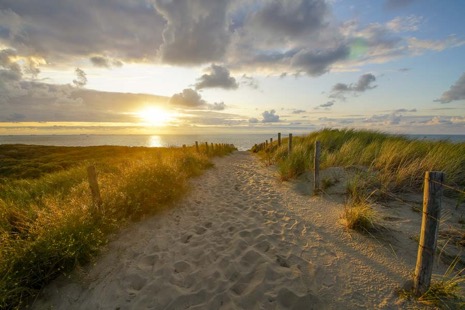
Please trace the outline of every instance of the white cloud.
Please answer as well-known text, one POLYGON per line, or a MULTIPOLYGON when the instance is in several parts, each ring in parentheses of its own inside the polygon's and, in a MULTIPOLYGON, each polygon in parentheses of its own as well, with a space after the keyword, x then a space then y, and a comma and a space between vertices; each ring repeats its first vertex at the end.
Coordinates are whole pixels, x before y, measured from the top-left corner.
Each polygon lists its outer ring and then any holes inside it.
POLYGON ((465 44, 465 40, 456 38, 455 36, 450 36, 445 39, 437 40, 424 40, 413 37, 407 39, 408 49, 412 55, 420 55, 427 51, 442 51, 449 48, 457 47, 461 46, 465 44))
POLYGON ((408 15, 410 16, 402 17, 397 17, 388 22, 387 21, 386 27, 394 32, 411 32, 419 30, 419 25, 423 22, 423 18, 418 16, 412 15, 408 15))

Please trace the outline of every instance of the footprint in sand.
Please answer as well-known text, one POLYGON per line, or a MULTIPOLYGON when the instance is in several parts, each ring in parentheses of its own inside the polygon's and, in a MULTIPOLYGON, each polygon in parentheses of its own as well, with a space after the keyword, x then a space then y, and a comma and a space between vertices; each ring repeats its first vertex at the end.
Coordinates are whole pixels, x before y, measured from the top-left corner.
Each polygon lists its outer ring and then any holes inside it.
POLYGON ((276 262, 282 267, 286 268, 290 268, 290 266, 285 258, 279 255, 276 255, 276 262))
POLYGON ((195 233, 199 235, 203 235, 206 231, 207 229, 203 227, 199 226, 201 227, 196 227, 195 229, 195 233))

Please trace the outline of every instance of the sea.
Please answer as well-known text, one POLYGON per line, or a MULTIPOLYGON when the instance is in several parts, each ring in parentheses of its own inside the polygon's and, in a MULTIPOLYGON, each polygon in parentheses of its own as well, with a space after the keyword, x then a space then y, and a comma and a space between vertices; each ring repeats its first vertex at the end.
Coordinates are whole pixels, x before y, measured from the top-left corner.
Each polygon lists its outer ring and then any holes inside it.
MULTIPOLYGON (((262 133, 258 134, 217 134, 195 135, 0 135, 0 144, 17 144, 40 145, 69 146, 90 146, 107 145, 130 146, 157 147, 179 147, 183 145, 194 145, 196 140, 200 143, 224 143, 233 144, 240 150, 248 150, 252 148, 254 144, 258 144, 270 139, 270 138, 277 139, 277 135, 267 134, 262 133)), ((404 135, 412 139, 438 141, 443 140, 458 143, 465 142, 465 135, 404 135)))

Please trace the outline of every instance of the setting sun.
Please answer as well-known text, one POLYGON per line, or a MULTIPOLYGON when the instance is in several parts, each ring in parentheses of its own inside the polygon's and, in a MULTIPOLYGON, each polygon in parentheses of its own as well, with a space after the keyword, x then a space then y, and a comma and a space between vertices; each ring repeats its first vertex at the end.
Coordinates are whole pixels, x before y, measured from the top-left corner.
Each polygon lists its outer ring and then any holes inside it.
POLYGON ((140 117, 141 121, 146 124, 152 126, 156 126, 160 127, 168 125, 167 124, 175 119, 175 114, 167 111, 159 107, 148 107, 141 111, 136 113, 138 117, 140 117))

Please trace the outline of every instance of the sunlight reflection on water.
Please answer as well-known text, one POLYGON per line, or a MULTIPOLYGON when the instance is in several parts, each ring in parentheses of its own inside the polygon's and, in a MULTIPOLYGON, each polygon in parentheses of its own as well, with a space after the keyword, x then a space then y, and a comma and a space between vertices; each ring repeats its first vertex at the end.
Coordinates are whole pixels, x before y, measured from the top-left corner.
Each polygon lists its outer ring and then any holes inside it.
POLYGON ((160 147, 164 146, 162 142, 162 140, 160 136, 150 136, 148 140, 148 146, 151 147, 160 147))

